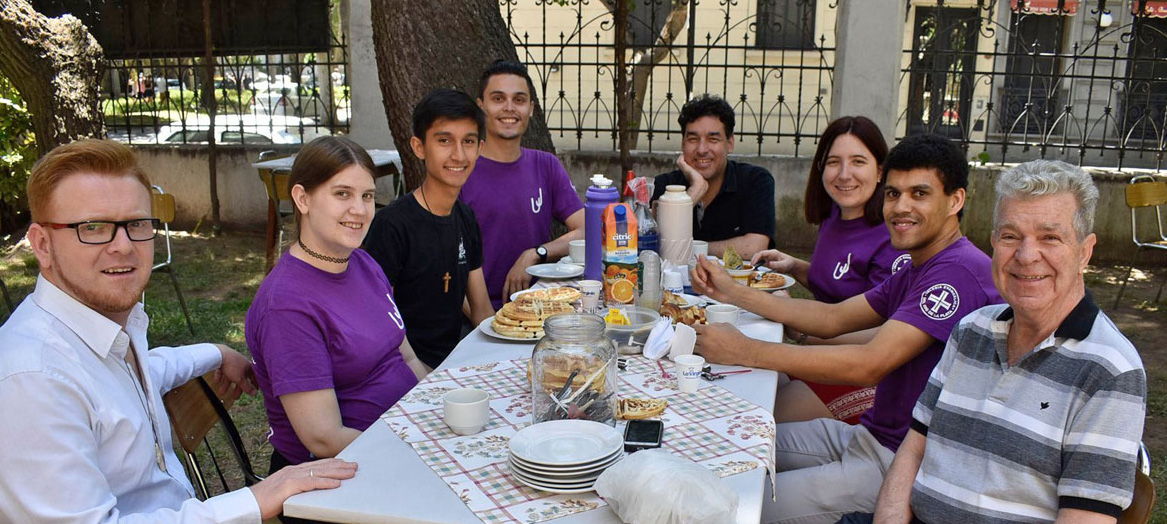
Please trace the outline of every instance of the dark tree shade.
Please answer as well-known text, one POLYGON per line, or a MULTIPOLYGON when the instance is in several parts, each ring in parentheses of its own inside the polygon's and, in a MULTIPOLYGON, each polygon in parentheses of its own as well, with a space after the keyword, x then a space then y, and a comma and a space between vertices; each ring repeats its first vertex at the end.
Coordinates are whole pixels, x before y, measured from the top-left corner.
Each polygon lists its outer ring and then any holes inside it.
MULTIPOLYGON (((438 0, 419 2, 415 0, 380 0, 372 2, 372 21, 375 51, 380 83, 390 130, 401 154, 408 188, 415 188, 424 176, 424 164, 412 154, 408 145, 411 135, 411 115, 413 107, 430 90, 441 87, 459 88, 477 99, 477 84, 480 73, 496 59, 518 60, 517 53, 500 14, 497 0, 438 0)), ((554 146, 545 124, 542 108, 536 99, 536 110, 523 141, 525 147, 554 152, 554 146)))

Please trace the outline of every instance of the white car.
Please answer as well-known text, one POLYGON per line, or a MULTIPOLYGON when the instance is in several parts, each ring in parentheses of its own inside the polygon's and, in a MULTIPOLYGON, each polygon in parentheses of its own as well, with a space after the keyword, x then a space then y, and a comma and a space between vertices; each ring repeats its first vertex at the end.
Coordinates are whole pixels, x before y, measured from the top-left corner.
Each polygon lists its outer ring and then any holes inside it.
MULTIPOLYGON (((223 115, 216 118, 216 142, 220 144, 299 144, 320 135, 313 120, 279 116, 255 115, 223 115), (304 133, 301 137, 301 127, 304 133)), ((156 135, 156 144, 208 143, 208 122, 206 118, 188 120, 185 125, 179 122, 162 127, 156 135)))

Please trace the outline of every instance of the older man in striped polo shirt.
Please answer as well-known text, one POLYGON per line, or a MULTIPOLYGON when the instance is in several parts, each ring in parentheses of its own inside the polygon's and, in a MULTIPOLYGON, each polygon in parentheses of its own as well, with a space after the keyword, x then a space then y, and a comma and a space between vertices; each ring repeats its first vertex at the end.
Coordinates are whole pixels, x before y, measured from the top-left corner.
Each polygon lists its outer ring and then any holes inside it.
POLYGON ((993 238, 993 281, 1008 305, 986 306, 964 318, 956 329, 913 412, 913 426, 898 451, 880 493, 875 522, 977 523, 990 522, 1113 522, 1132 499, 1136 458, 1145 415, 1146 377, 1138 352, 1086 293, 1082 275, 1094 249, 1093 216, 1099 193, 1088 173, 1061 161, 1032 161, 1003 173, 998 181, 993 238))

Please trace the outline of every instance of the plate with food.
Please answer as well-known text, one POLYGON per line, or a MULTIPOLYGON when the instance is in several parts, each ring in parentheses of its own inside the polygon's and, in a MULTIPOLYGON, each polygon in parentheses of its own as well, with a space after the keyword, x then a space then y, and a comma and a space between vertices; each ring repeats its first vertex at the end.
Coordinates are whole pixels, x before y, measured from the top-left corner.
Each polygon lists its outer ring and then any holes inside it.
POLYGON ((494 327, 495 323, 495 316, 485 319, 477 328, 486 335, 496 339, 519 342, 533 343, 542 337, 542 329, 541 322, 539 327, 530 326, 525 329, 521 325, 512 331, 505 323, 499 326, 504 332, 495 331, 494 327))
POLYGON ((662 305, 660 309, 661 316, 666 316, 673 319, 674 323, 683 323, 687 325, 700 324, 706 323, 704 308, 700 306, 704 302, 701 298, 685 294, 676 294, 666 291, 663 296, 662 305))
POLYGON ((572 278, 580 276, 584 273, 584 267, 573 264, 546 263, 529 266, 527 269, 528 274, 537 278, 556 279, 572 278))
POLYGON ((770 292, 778 290, 786 289, 794 285, 795 281, 793 277, 784 274, 771 271, 765 272, 756 272, 750 277, 748 285, 752 288, 762 291, 770 292))
POLYGON ((539 301, 527 301, 521 300, 504 304, 493 317, 486 319, 479 325, 479 329, 486 335, 505 340, 529 342, 534 342, 544 336, 543 324, 547 317, 557 314, 574 312, 574 307, 567 302, 539 301))
POLYGON ((511 301, 533 301, 556 302, 564 302, 569 303, 580 299, 581 295, 580 290, 566 286, 560 286, 558 287, 533 288, 515 292, 510 297, 511 301))

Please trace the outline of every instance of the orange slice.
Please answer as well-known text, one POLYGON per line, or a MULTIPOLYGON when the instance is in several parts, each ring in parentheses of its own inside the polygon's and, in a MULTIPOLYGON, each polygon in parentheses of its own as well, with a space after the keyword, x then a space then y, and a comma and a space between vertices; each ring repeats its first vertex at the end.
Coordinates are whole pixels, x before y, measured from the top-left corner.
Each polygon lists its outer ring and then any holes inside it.
POLYGON ((614 300, 623 303, 631 303, 634 298, 634 292, 635 288, 631 281, 627 280, 617 280, 611 284, 611 293, 614 300))

